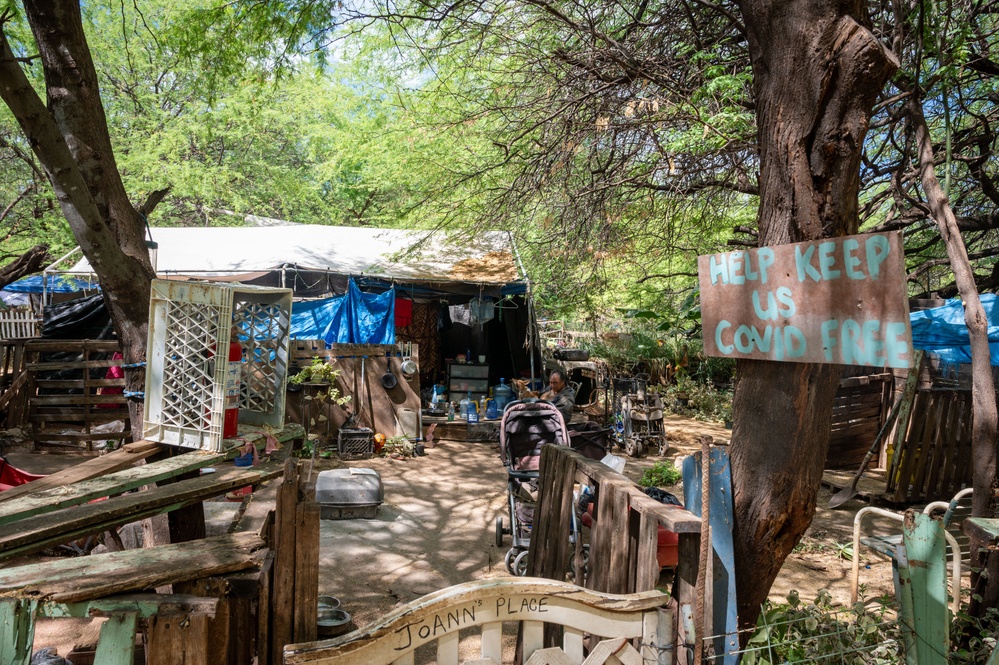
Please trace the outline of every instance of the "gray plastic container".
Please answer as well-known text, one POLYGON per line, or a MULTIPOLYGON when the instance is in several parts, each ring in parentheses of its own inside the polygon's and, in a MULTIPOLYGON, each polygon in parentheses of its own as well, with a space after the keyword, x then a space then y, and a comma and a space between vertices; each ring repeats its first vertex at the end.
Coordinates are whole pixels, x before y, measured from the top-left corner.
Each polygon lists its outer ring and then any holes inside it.
POLYGON ((319 473, 316 480, 316 500, 320 505, 321 519, 341 519, 374 518, 384 499, 384 490, 380 474, 372 469, 364 468, 345 468, 324 471, 319 473))

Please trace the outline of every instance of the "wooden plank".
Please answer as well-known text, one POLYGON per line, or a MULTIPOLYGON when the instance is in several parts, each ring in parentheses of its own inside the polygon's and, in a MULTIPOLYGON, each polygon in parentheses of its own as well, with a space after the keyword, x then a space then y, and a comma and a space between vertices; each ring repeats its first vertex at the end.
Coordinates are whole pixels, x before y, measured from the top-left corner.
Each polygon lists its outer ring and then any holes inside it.
POLYGON ((41 433, 36 436, 41 439, 40 443, 49 443, 72 442, 78 443, 89 441, 123 440, 131 437, 131 431, 126 427, 126 431, 116 432, 103 432, 95 433, 77 432, 41 433))
POLYGON ((610 527, 612 532, 609 564, 605 592, 625 594, 630 592, 629 586, 629 514, 630 498, 624 483, 617 483, 611 486, 611 496, 610 527))
MULTIPOLYGON (((919 448, 925 428, 926 418, 912 418, 910 413, 908 432, 903 437, 901 443, 896 445, 895 454, 898 458, 898 468, 892 479, 896 482, 893 498, 894 502, 904 502, 909 494, 911 481, 919 453, 919 448)), ((929 394, 925 392, 916 393, 912 408, 912 413, 923 413, 929 401, 929 394)), ((900 419, 902 414, 900 409, 900 419)))
POLYGON ((28 374, 25 372, 21 372, 4 392, 0 397, 0 409, 4 409, 13 397, 18 394, 19 390, 27 384, 28 380, 28 374))
POLYGON ((161 444, 147 441, 140 441, 123 445, 119 450, 94 458, 70 468, 0 493, 0 503, 6 502, 27 494, 68 485, 123 469, 154 454, 161 449, 161 444))
POLYGON ((115 594, 141 590, 205 577, 254 568, 260 566, 260 555, 255 553, 265 545, 256 534, 234 534, 180 544, 130 550, 0 569, 0 587, 6 594, 64 603, 83 602, 115 594))
MULTIPOLYGON (((634 511, 639 518, 638 537, 636 556, 637 561, 634 591, 643 591, 655 589, 660 575, 660 568, 656 557, 658 545, 658 522, 650 512, 645 513, 634 511)), ((640 497, 635 497, 632 502, 637 501, 640 497)), ((644 497, 651 501, 648 497, 644 497)))
POLYGON ((102 625, 95 655, 95 663, 101 663, 101 665, 133 665, 134 657, 135 634, 137 621, 137 615, 133 613, 124 613, 111 616, 102 625))
POLYGON ((189 620, 172 617, 154 617, 149 620, 147 634, 146 665, 209 665, 207 622, 199 620, 199 616, 189 620))
POLYGON ((0 526, 0 559, 43 549, 88 535, 101 533, 105 530, 157 514, 170 511, 246 485, 252 485, 279 474, 277 464, 266 464, 255 467, 239 468, 137 493, 111 498, 106 501, 67 508, 37 516, 25 522, 17 522, 0 526))
POLYGON ((126 397, 122 394, 68 394, 66 395, 44 395, 31 397, 31 401, 33 405, 40 408, 52 405, 86 405, 109 404, 127 404, 126 397))
POLYGON ((940 477, 945 474, 950 456, 953 435, 957 433, 950 429, 953 419, 953 414, 956 409, 956 401, 951 393, 941 395, 942 400, 939 424, 935 434, 933 458, 928 466, 923 486, 924 496, 934 499, 941 495, 938 491, 940 477))
POLYGON ((214 464, 223 459, 223 455, 193 451, 188 453, 119 471, 95 478, 80 481, 72 485, 42 490, 0 504, 0 526, 27 517, 53 511, 104 497, 116 495, 184 473, 214 464))
POLYGON ((2 599, 0 603, 0 663, 7 665, 28 665, 31 657, 34 634, 36 600, 2 599))
POLYGON ((297 462, 293 457, 285 461, 284 472, 278 492, 275 519, 275 556, 272 589, 271 626, 270 634, 271 644, 271 663, 281 663, 283 646, 293 642, 294 622, 294 588, 296 553, 296 526, 299 476, 299 468, 297 462))
POLYGON ((502 622, 491 622, 483 625, 481 632, 481 659, 486 661, 490 659, 497 663, 502 663, 502 622))
POLYGON ((140 618, 148 618, 154 615, 177 615, 181 616, 194 615, 215 616, 218 599, 184 594, 134 593, 136 594, 124 594, 75 603, 47 602, 40 602, 35 616, 47 618, 80 618, 107 617, 130 612, 140 618))
POLYGON ((80 370, 93 369, 108 368, 121 365, 123 361, 120 359, 108 359, 94 359, 79 361, 67 361, 51 362, 41 361, 29 362, 26 366, 26 371, 37 374, 41 372, 80 369, 80 370))
POLYGON ((270 531, 273 521, 278 489, 281 483, 271 481, 254 491, 241 514, 231 530, 234 533, 256 533, 270 543, 270 531))
POLYGON ((317 639, 317 610, 319 582, 319 567, 320 545, 319 535, 320 523, 320 506, 313 501, 300 503, 297 507, 296 528, 294 595, 294 642, 313 641, 317 639))
MULTIPOLYGON (((82 379, 50 379, 36 378, 36 385, 40 390, 53 389, 79 388, 84 383, 82 379)), ((121 387, 125 385, 125 380, 122 378, 103 379, 89 379, 85 382, 88 387, 96 388, 107 387, 121 387)), ((106 395, 109 397, 113 395, 106 395)))
POLYGON ((912 626, 916 637, 915 646, 919 665, 946 664, 949 651, 949 634, 950 620, 947 595, 947 567, 944 548, 945 541, 941 523, 920 512, 908 511, 903 522, 903 537, 911 583, 908 591, 912 599, 912 626))
POLYGON ((257 620, 256 651, 257 665, 269 665, 271 656, 271 618, 270 613, 271 607, 274 555, 273 550, 268 550, 263 558, 258 579, 257 620))

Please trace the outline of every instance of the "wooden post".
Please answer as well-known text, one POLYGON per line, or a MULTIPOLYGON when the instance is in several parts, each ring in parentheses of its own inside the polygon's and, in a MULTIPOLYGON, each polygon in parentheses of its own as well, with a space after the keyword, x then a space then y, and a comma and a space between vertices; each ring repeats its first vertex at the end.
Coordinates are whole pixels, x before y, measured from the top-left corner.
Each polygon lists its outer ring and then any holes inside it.
POLYGON ((275 664, 282 662, 283 646, 293 642, 294 628, 295 574, 296 555, 297 511, 299 484, 299 468, 297 460, 290 458, 285 462, 284 475, 278 490, 275 515, 275 551, 270 618, 271 662, 275 664))
POLYGON ((911 628, 915 637, 916 659, 919 665, 945 665, 949 651, 949 634, 950 620, 947 598, 947 579, 945 545, 942 523, 920 512, 908 510, 903 525, 903 541, 906 553, 909 583, 907 592, 911 599, 911 628))
POLYGON ((296 507, 296 529, 294 595, 294 640, 297 643, 317 640, 319 569, 319 551, 320 507, 314 500, 315 492, 312 484, 311 499, 304 501, 296 507))
POLYGON ((34 633, 34 619, 38 601, 10 599, 11 600, 0 600, 0 663, 7 665, 28 665, 31 655, 34 633))
POLYGON ((680 533, 678 539, 678 563, 675 577, 673 594, 678 603, 677 614, 677 624, 682 630, 685 648, 677 647, 677 662, 688 662, 686 652, 692 649, 696 639, 701 638, 694 631, 694 615, 697 593, 697 581, 699 570, 700 533, 680 533))

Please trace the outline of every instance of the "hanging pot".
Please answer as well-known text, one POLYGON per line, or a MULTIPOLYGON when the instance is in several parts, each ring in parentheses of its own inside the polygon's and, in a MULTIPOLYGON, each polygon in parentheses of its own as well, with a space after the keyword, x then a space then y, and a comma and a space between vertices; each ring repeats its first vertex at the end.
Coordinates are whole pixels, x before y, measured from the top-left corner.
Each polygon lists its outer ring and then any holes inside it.
POLYGON ((401 364, 401 369, 404 375, 410 377, 417 373, 418 367, 416 363, 411 359, 412 349, 412 344, 407 342, 405 356, 401 364))
POLYGON ((393 374, 391 366, 392 359, 390 354, 386 353, 387 368, 387 372, 381 376, 380 381, 383 387, 387 390, 394 389, 398 384, 398 378, 393 374))

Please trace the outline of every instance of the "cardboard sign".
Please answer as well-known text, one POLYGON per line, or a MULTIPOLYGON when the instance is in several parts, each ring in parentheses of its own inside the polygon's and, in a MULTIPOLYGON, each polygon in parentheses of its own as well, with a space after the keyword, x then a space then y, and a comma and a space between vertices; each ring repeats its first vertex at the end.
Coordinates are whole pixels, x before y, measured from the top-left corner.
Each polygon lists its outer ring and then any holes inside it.
POLYGON ((899 232, 859 235, 700 256, 698 261, 705 354, 712 356, 798 362, 844 364, 899 368, 909 368, 912 346, 901 236, 899 232))

